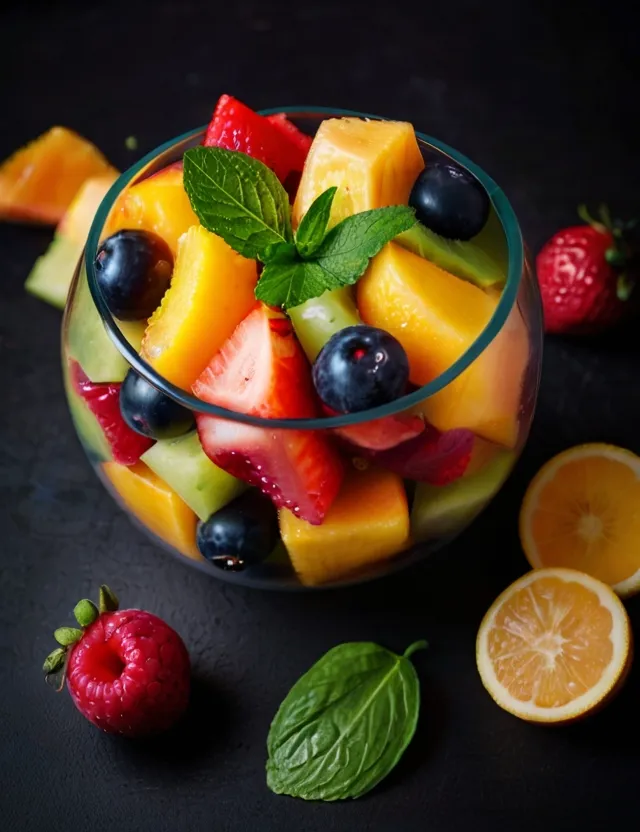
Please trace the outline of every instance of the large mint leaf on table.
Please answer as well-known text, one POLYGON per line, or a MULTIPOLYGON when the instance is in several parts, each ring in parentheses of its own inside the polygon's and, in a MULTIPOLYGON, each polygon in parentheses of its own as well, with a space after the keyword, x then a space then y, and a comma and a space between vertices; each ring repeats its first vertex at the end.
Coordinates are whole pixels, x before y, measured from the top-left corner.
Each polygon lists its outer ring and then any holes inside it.
POLYGON ((406 206, 391 206, 367 211, 345 218, 329 232, 320 246, 314 253, 314 261, 329 275, 341 285, 353 284, 364 273, 370 259, 399 234, 406 231, 416 223, 413 209, 406 206))
POLYGON ((290 206, 287 194, 277 177, 267 166, 243 153, 215 147, 195 147, 184 153, 184 186, 194 211, 203 226, 221 237, 235 250, 247 258, 258 259, 273 245, 293 242, 290 220, 290 206))
POLYGON ((414 734, 418 719, 420 696, 418 676, 408 657, 416 650, 427 646, 425 642, 415 642, 402 657, 374 643, 345 643, 329 651, 295 684, 283 702, 272 724, 268 739, 267 783, 274 792, 311 800, 330 801, 361 796, 382 780, 396 765, 414 734))

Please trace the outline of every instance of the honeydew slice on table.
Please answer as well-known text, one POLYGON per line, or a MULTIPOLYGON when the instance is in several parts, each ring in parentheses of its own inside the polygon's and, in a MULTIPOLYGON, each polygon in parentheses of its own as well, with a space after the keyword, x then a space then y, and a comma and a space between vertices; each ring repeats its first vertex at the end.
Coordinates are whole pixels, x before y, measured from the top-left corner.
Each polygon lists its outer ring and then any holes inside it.
POLYGON ((592 443, 574 447, 558 455, 545 464, 530 484, 523 502, 520 515, 520 537, 527 558, 533 567, 567 567, 581 570, 611 585, 618 594, 625 597, 640 591, 640 458, 628 450, 607 444, 592 443))
POLYGON ((191 226, 199 224, 183 186, 183 169, 182 162, 176 162, 126 189, 120 194, 111 210, 104 230, 103 238, 123 229, 140 229, 158 234, 167 244, 175 257, 179 239, 191 226))
POLYGON ((498 597, 485 616, 479 629, 476 647, 477 665, 483 684, 498 705, 523 720, 547 723, 568 722, 585 716, 607 702, 623 683, 631 664, 631 634, 628 616, 620 600, 607 585, 582 572, 559 567, 532 571, 517 580, 498 597))
POLYGON ((103 463, 102 471, 124 504, 138 520, 157 536, 186 556, 195 560, 203 560, 196 546, 196 532, 197 518, 194 512, 168 484, 141 462, 129 467, 113 462, 103 463))
POLYGON ((73 275, 85 245, 92 221, 101 202, 118 175, 113 171, 101 176, 88 179, 81 187, 56 229, 54 238, 44 254, 37 259, 25 283, 25 289, 32 294, 60 309, 64 307, 73 275))
MULTIPOLYGON (((454 363, 476 339, 488 324, 500 299, 497 292, 485 291, 453 275, 395 243, 389 243, 371 261, 366 273, 357 284, 358 309, 365 323, 385 329, 397 338, 409 357, 411 382, 420 386, 432 381, 454 363)), ((527 329, 516 305, 499 333, 475 361, 449 385, 423 402, 416 410, 441 431, 457 428, 468 428, 481 437, 509 448, 515 447, 518 436, 518 413, 529 349, 527 329)))
POLYGON ((82 184, 90 177, 118 175, 96 146, 73 131, 64 127, 56 126, 18 150, 0 165, 0 219, 33 222, 55 225, 60 222, 82 184))
MULTIPOLYGON (((315 199, 333 185, 338 188, 333 201, 329 227, 350 215, 371 209, 407 203, 411 189, 424 164, 412 125, 405 122, 366 120, 348 117, 340 119, 327 119, 321 123, 309 151, 294 204, 292 220, 295 228, 315 199)), ((309 359, 313 361, 324 344, 340 328, 361 323, 350 289, 338 289, 324 294, 288 311, 299 339, 309 359)))
POLYGON ((311 586, 342 580, 356 574, 360 570, 391 558, 409 545, 409 516, 407 498, 401 478, 391 472, 373 468, 363 471, 352 469, 348 471, 339 493, 321 525, 313 525, 297 517, 285 508, 279 511, 281 535, 296 573, 303 584, 311 586))
POLYGON ((178 386, 189 390, 214 355, 256 304, 254 291, 257 280, 257 262, 239 255, 219 237, 199 225, 194 225, 179 239, 176 259, 171 284, 158 308, 150 318, 142 343, 141 354, 161 375, 178 386))

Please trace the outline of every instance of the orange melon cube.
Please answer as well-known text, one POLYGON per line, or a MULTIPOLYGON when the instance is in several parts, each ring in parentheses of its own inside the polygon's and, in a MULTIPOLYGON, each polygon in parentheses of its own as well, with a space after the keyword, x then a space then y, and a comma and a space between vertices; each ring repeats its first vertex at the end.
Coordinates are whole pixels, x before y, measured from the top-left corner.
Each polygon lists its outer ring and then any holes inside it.
POLYGON ((0 219, 41 223, 55 225, 59 223, 83 183, 90 177, 103 176, 117 177, 117 172, 93 144, 76 133, 64 127, 53 127, 32 142, 21 148, 0 165, 0 219))
POLYGON ((330 225, 334 225, 346 217, 369 209, 407 203, 414 181, 424 167, 424 162, 411 124, 403 122, 368 120, 348 117, 339 119, 327 119, 321 123, 308 154, 294 204, 292 220, 295 228, 316 197, 332 186, 338 187, 332 206, 330 225))
MULTIPOLYGON (((434 264, 391 242, 372 260, 366 273, 357 286, 358 308, 365 323, 388 330, 400 341, 409 356, 411 381, 417 385, 424 385, 443 373, 475 340, 487 325, 497 306, 499 295, 479 288, 441 269, 434 264)), ((419 405, 417 410, 439 429, 468 428, 485 439, 512 448, 518 438, 518 413, 524 373, 529 355, 528 333, 519 311, 516 306, 499 334, 472 365, 442 390, 419 405)))
POLYGON ((192 209, 183 185, 183 164, 179 162, 171 165, 125 190, 120 194, 111 211, 104 232, 104 237, 109 236, 121 229, 140 229, 156 233, 167 242, 175 257, 179 238, 193 225, 198 225, 199 221, 192 209))
POLYGON ((236 253, 220 238, 199 225, 193 225, 180 240, 171 284, 160 305, 150 319, 142 342, 141 355, 164 377, 178 386, 188 390, 223 344, 256 303, 254 291, 257 280, 257 263, 236 253))
POLYGON ((281 536, 297 574, 303 584, 312 586, 347 578, 364 568, 393 557, 409 544, 409 513, 407 499, 401 478, 391 472, 373 468, 363 471, 352 469, 347 474, 338 495, 321 525, 313 525, 297 517, 285 508, 279 512, 281 536))
POLYGON ((197 560, 203 560, 196 546, 196 532, 197 518, 195 514, 179 496, 161 479, 142 462, 138 462, 133 466, 127 467, 114 462, 107 462, 102 465, 102 471, 126 506, 137 519, 153 533, 187 557, 197 560))

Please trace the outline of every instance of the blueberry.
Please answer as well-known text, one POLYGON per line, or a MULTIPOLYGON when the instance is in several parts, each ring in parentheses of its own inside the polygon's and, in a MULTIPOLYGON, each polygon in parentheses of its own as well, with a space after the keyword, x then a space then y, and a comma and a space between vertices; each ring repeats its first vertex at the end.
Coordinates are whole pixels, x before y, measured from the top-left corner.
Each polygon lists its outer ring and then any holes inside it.
POLYGON ((138 230, 122 230, 107 238, 99 248, 95 261, 97 279, 110 312, 119 320, 142 320, 148 318, 158 306, 169 285, 173 268, 173 256, 166 242, 154 233, 138 230))
POLYGON ((336 412, 345 413, 361 411, 390 402, 404 394, 409 374, 409 363, 404 348, 395 338, 384 330, 364 325, 345 327, 333 335, 321 350, 313 367, 313 379, 316 390, 324 404, 336 412))
POLYGON ((466 241, 478 234, 487 222, 490 208, 490 201, 486 191, 475 177, 467 171, 450 163, 439 161, 425 168, 415 182, 409 198, 409 204, 415 209, 417 218, 423 224, 436 233, 446 238, 466 241))
POLYGON ((192 413, 158 390, 130 368, 121 386, 119 400, 121 413, 124 420, 133 430, 142 435, 156 439, 165 439, 183 435, 194 428, 195 421, 192 413))
POLYGON ((251 489, 215 513, 205 522, 199 522, 197 532, 197 546, 202 555, 214 565, 226 571, 239 571, 259 563, 269 556, 276 544, 279 536, 277 512, 272 502, 258 491, 251 489))

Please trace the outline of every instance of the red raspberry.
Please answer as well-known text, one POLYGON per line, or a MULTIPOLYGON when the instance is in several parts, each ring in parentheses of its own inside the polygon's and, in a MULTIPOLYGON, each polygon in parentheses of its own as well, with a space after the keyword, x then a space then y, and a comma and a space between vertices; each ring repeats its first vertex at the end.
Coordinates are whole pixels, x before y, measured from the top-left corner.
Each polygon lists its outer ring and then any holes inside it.
POLYGON ((81 639, 71 649, 67 666, 67 684, 75 705, 84 716, 104 731, 130 736, 158 733, 168 728, 182 715, 188 703, 190 680, 190 661, 185 645, 175 631, 157 617, 144 611, 134 609, 104 613, 86 629, 81 639))

